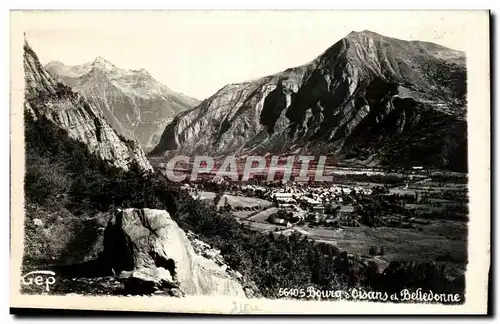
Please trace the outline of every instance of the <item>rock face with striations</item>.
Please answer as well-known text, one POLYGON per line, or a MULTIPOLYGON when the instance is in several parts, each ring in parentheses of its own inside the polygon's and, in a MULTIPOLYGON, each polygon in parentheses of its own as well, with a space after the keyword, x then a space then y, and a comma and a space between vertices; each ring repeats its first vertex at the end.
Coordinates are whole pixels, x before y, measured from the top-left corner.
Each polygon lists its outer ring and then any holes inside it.
POLYGON ((171 218, 167 211, 159 210, 130 208, 118 211, 115 218, 106 230, 104 248, 108 255, 119 278, 130 286, 139 287, 144 290, 167 289, 183 295, 218 295, 246 297, 242 285, 224 269, 219 266, 213 261, 195 253, 191 244, 186 235, 171 218))
POLYGON ((117 134, 104 118, 99 110, 79 94, 74 92, 68 87, 54 80, 52 76, 46 71, 39 61, 36 54, 26 42, 24 48, 25 94, 24 110, 36 119, 45 118, 53 122, 58 126, 67 131, 69 136, 85 144, 91 152, 116 167, 127 170, 132 163, 136 163, 141 169, 152 172, 152 168, 143 151, 136 143, 125 139, 117 134))
POLYGON ((403 165, 420 164, 463 171, 467 169, 466 80, 465 55, 461 52, 428 42, 406 41, 387 37, 368 31, 350 33, 308 64, 286 70, 280 73, 252 81, 227 85, 195 108, 181 113, 165 128, 160 142, 150 154, 157 155, 168 153, 206 154, 291 153, 334 154, 339 160, 368 165, 386 164, 403 165))
POLYGON ((116 131, 127 138, 137 140, 145 151, 151 150, 159 141, 162 131, 175 115, 198 104, 198 100, 173 91, 153 78, 146 70, 129 70, 121 69, 103 58, 99 57, 92 62, 81 65, 67 66, 57 61, 50 62, 45 67, 50 74, 56 79, 80 93, 89 101, 102 111, 105 118, 116 131))

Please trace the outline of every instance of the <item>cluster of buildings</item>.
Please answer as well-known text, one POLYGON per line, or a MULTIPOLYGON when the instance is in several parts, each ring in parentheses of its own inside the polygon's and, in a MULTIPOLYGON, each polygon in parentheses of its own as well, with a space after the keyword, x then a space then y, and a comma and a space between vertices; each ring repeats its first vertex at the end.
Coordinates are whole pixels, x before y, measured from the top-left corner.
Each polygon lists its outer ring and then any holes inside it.
MULTIPOLYGON (((284 183, 279 186, 246 183, 232 188, 231 191, 237 191, 233 194, 242 194, 246 196, 252 196, 274 202, 275 206, 279 208, 280 212, 272 215, 267 220, 274 224, 289 227, 293 227, 293 225, 307 222, 311 224, 323 224, 328 226, 331 224, 349 223, 354 220, 352 217, 354 208, 349 202, 352 198, 353 193, 359 196, 367 196, 373 193, 371 189, 358 186, 354 186, 350 187, 337 185, 323 186, 310 186, 299 183, 290 182, 284 183)), ((187 191, 194 196, 198 196, 199 188, 195 185, 184 184, 181 189, 187 191)))
POLYGON ((346 197, 353 193, 360 195, 372 195, 372 190, 368 188, 358 187, 348 187, 335 185, 328 187, 322 187, 298 186, 291 184, 279 188, 271 187, 268 188, 254 185, 246 185, 241 188, 242 191, 251 190, 253 193, 260 192, 262 197, 274 201, 277 207, 288 212, 278 215, 274 215, 267 220, 272 223, 289 227, 306 221, 312 224, 319 224, 330 225, 344 223, 346 219, 350 221, 350 217, 345 217, 340 211, 346 197))
POLYGON ((274 215, 267 220, 274 224, 292 226, 306 221, 312 224, 324 224, 326 225, 344 223, 347 221, 351 222, 351 217, 346 217, 346 215, 351 215, 353 209, 349 212, 345 212, 341 213, 341 208, 345 209, 345 201, 350 194, 355 193, 358 195, 371 195, 373 190, 357 186, 353 187, 342 186, 336 185, 320 187, 315 187, 291 183, 293 184, 286 184, 280 187, 265 187, 258 185, 247 184, 241 187, 242 192, 246 192, 251 191, 253 195, 257 194, 263 198, 274 201, 275 205, 279 208, 288 212, 278 215, 274 215))
POLYGON ((277 203, 279 207, 286 207, 289 205, 300 205, 312 209, 327 205, 334 203, 342 203, 345 196, 349 195, 354 192, 358 195, 372 195, 372 190, 368 188, 358 187, 351 188, 338 186, 322 187, 300 187, 291 185, 283 188, 269 188, 266 194, 269 198, 277 203))

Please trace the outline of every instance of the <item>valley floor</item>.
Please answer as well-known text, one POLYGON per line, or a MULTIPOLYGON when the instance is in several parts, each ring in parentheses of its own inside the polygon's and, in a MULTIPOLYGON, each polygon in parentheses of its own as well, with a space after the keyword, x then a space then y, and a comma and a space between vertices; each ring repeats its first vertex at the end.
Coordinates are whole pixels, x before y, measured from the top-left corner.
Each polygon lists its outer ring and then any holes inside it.
MULTIPOLYGON (((447 271, 452 275, 464 273, 467 262, 467 226, 468 218, 466 177, 454 174, 450 178, 422 177, 407 179, 398 184, 386 185, 387 192, 373 194, 367 197, 375 201, 381 196, 397 197, 404 207, 404 212, 393 213, 389 208, 385 212, 382 207, 376 212, 383 214, 383 219, 389 219, 389 223, 376 226, 369 226, 363 223, 356 208, 360 205, 360 201, 348 201, 344 196, 344 201, 339 208, 343 217, 354 219, 358 222, 355 226, 332 225, 313 223, 306 220, 293 224, 277 224, 270 221, 270 216, 279 212, 281 208, 269 198, 265 199, 247 196, 247 191, 233 189, 225 192, 217 203, 219 208, 226 204, 231 206, 233 215, 241 222, 259 231, 286 234, 296 231, 312 238, 316 241, 331 244, 348 253, 361 256, 364 260, 376 262, 381 272, 393 261, 433 261, 446 264, 447 271), (369 251, 372 246, 383 250, 383 254, 370 255, 369 251), (399 223, 390 219, 399 218, 399 223)), ((351 181, 347 179, 340 184, 331 184, 374 189, 382 184, 368 181, 351 181)), ((216 199, 216 193, 199 190, 195 196, 208 201, 216 199)), ((295 216, 309 214, 307 210, 295 206, 295 216)), ((264 188, 266 184, 258 184, 264 188)))

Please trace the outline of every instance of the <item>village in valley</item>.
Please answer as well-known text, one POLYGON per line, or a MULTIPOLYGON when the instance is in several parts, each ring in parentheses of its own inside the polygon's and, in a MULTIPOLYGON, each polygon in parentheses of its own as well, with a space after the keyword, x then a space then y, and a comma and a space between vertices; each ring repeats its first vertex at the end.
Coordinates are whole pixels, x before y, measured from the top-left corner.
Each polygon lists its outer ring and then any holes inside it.
POLYGON ((259 231, 282 235, 297 233, 311 238, 318 242, 327 243, 375 262, 382 271, 394 258, 417 258, 418 254, 449 262, 452 266, 461 264, 465 255, 465 246, 457 239, 447 240, 451 237, 463 236, 467 220, 467 202, 466 179, 456 174, 434 172, 418 166, 402 172, 393 173, 341 171, 332 182, 307 182, 278 180, 270 181, 257 177, 248 181, 235 181, 223 178, 216 180, 206 177, 196 181, 187 180, 181 183, 181 190, 188 192, 194 198, 216 206, 219 210, 231 213, 239 222, 259 231), (415 251, 415 244, 421 247, 415 251))
MULTIPOLYGON (((442 23, 443 13, 428 21, 434 34, 424 37, 419 23, 400 28, 409 14, 397 14, 398 27, 363 24, 369 17, 350 15, 344 24, 336 16, 290 19, 290 13, 238 18, 204 12, 199 16, 174 18, 155 15, 140 19, 156 22, 126 30, 132 15, 111 17, 128 23, 106 32, 109 15, 102 16, 106 42, 94 41, 96 17, 80 18, 93 24, 77 29, 60 24, 54 34, 41 25, 22 26, 30 14, 18 12, 19 38, 17 46, 24 76, 11 89, 25 89, 18 109, 12 116, 23 126, 19 137, 25 153, 12 159, 19 172, 11 177, 19 204, 12 204, 22 244, 13 254, 16 307, 26 306, 23 300, 38 296, 105 296, 147 301, 138 310, 153 311, 147 300, 160 299, 160 311, 179 311, 179 307, 202 296, 229 302, 216 308, 190 307, 189 312, 220 313, 284 313, 274 306, 295 301, 354 301, 398 303, 469 304, 465 275, 469 263, 488 247, 487 237, 469 259, 470 227, 469 200, 478 198, 476 183, 469 196, 470 159, 467 112, 467 42, 460 44, 445 37, 434 44, 435 32, 446 36, 456 28, 433 28, 442 23), (230 30, 246 41, 244 50, 225 54, 236 43, 224 36, 215 45, 212 35, 230 30), (133 56, 117 57, 123 46, 145 46, 133 56), (271 24, 261 30, 274 46, 262 46, 262 32, 252 33, 267 20, 271 24), (270 301, 269 307, 249 309, 251 300, 270 301), (309 49, 308 57, 292 57, 298 45, 309 49), (312 36, 281 41, 285 35, 300 35, 304 31, 312 36), (184 66, 187 61, 198 72, 193 79, 184 66), (322 27, 330 37, 315 40, 322 27), (146 37, 159 30, 168 37, 146 37), (283 44, 285 56, 273 51, 283 44), (54 49, 54 39, 61 39, 61 48, 54 49), (203 51, 194 50, 206 38, 203 51), (419 300, 421 292, 434 297, 419 300)), ((474 181, 488 178, 474 172, 474 181)))

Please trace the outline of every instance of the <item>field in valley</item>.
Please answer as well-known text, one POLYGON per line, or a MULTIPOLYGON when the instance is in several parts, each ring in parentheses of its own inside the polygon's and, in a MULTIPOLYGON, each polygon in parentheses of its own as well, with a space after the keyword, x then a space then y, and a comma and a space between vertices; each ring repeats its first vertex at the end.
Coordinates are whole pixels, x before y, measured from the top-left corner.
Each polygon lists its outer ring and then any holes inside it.
MULTIPOLYGON (((345 175, 341 184, 373 189, 384 185, 389 191, 380 195, 410 197, 404 205, 405 210, 410 210, 417 225, 412 228, 382 226, 370 227, 363 224, 357 227, 343 226, 336 228, 304 224, 296 225, 297 229, 319 242, 326 242, 350 253, 360 255, 366 259, 375 261, 382 270, 391 260, 431 260, 444 262, 451 268, 459 268, 461 272, 467 263, 467 242, 468 200, 466 178, 454 175, 450 178, 415 177, 399 178, 392 184, 384 184, 384 177, 378 173, 372 175, 377 177, 376 181, 370 181, 370 176, 361 179, 358 171, 351 180, 345 175), (371 257, 368 250, 373 246, 378 250, 383 247, 384 254, 371 257)), ((240 221, 261 232, 280 231, 287 227, 267 222, 268 217, 280 210, 271 201, 254 197, 247 197, 240 193, 231 192, 231 194, 224 194, 218 202, 218 207, 222 207, 227 202, 232 208, 232 213, 240 221)), ((343 214, 355 216, 355 206, 351 204, 343 204, 340 210, 343 214)), ((204 199, 214 199, 216 193, 200 192, 204 199)))
POLYGON ((236 208, 243 208, 262 207, 267 207, 272 205, 272 202, 266 200, 253 197, 238 196, 234 195, 224 194, 219 201, 217 207, 219 208, 223 206, 227 202, 231 207, 236 208))

